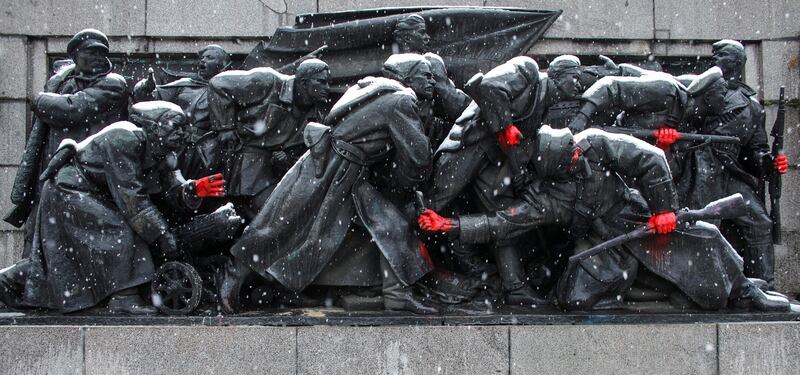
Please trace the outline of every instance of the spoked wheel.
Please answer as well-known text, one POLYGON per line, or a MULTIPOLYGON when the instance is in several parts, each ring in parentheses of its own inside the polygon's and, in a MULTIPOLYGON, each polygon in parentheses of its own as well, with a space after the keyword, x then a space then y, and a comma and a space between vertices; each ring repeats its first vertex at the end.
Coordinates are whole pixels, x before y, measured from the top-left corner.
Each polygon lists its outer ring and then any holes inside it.
POLYGON ((152 291, 153 304, 162 312, 169 315, 185 315, 190 313, 196 309, 201 300, 203 288, 202 280, 199 274, 192 265, 183 262, 171 261, 162 265, 156 273, 151 285, 152 291))

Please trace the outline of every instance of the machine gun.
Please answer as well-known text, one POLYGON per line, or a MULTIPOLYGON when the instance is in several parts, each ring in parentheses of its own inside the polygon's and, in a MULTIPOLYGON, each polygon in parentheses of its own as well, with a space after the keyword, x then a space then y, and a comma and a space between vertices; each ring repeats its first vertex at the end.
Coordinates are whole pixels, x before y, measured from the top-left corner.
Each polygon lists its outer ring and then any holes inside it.
POLYGON ((168 315, 183 315, 188 314, 195 310, 200 303, 204 293, 203 280, 192 262, 192 253, 194 249, 198 249, 211 243, 233 239, 243 225, 241 218, 237 215, 232 205, 229 203, 210 214, 196 216, 190 221, 176 228, 175 232, 184 254, 184 261, 169 261, 161 265, 152 279, 151 286, 153 304, 162 312, 168 315))
MULTIPOLYGON (((699 220, 712 220, 727 219, 742 216, 747 214, 747 204, 739 192, 730 196, 711 202, 701 209, 697 210, 690 210, 686 208, 680 210, 676 213, 678 226, 686 228, 690 226, 695 222, 699 220)), ((575 262, 583 260, 609 249, 626 243, 630 241, 647 237, 653 234, 651 227, 644 225, 634 230, 604 242, 578 254, 574 255, 569 258, 569 262, 575 262)))

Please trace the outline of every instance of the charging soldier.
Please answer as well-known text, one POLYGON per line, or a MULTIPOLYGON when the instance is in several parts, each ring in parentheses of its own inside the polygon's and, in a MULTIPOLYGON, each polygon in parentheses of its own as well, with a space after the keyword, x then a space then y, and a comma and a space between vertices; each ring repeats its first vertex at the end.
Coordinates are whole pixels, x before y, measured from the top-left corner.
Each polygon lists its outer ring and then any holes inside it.
POLYGON ((237 207, 237 211, 248 220, 253 218, 285 173, 306 150, 301 136, 308 121, 320 120, 323 115, 321 105, 328 101, 330 73, 327 63, 316 59, 308 59, 299 64, 295 76, 287 76, 269 68, 257 68, 247 71, 226 71, 209 80, 209 103, 212 113, 213 128, 221 144, 228 149, 225 159, 225 174, 228 185, 227 195, 237 207))
MULTIPOLYGON (((466 243, 486 243, 498 238, 516 237, 543 224, 560 224, 568 227, 572 237, 594 243, 628 232, 643 221, 657 234, 668 234, 676 229, 677 196, 666 159, 661 150, 635 138, 591 129, 573 136, 568 129, 554 130, 544 125, 539 132, 533 165, 537 178, 516 203, 506 209, 492 214, 462 215, 454 219, 446 218, 431 210, 424 211, 418 221, 423 230, 450 233, 466 243), (637 188, 641 196, 628 189, 628 183, 637 188)), ((769 311, 786 311, 790 306, 784 298, 769 298, 751 281, 743 275, 739 259, 714 226, 699 224, 659 241, 658 237, 653 241, 639 240, 570 263, 557 285, 556 296, 560 305, 567 309, 588 310, 596 308, 618 306, 622 297, 634 282, 640 265, 655 275, 668 280, 702 308, 717 309, 725 307, 728 301, 769 311), (687 236, 695 242, 682 240, 681 236, 687 236)))

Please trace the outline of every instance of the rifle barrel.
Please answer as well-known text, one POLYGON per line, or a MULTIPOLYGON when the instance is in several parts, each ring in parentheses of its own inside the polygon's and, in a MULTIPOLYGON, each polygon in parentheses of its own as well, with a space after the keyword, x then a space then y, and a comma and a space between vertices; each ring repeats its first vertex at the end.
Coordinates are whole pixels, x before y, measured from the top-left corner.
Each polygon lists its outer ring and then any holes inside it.
MULTIPOLYGON (((708 141, 716 143, 727 143, 738 144, 740 141, 738 137, 720 135, 710 134, 701 134, 680 132, 678 142, 682 141, 691 142, 703 142, 708 141)), ((611 133, 631 135, 637 138, 644 138, 648 139, 656 137, 654 130, 626 128, 620 127, 603 127, 602 130, 611 133)))

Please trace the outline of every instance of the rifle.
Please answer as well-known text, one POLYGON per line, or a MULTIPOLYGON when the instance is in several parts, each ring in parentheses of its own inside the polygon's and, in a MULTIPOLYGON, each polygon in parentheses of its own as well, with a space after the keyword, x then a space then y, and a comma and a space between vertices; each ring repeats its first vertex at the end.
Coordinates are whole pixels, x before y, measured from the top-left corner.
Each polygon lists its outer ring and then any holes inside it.
MULTIPOLYGON (((680 137, 677 142, 685 141, 688 142, 703 142, 739 144, 739 140, 737 137, 729 136, 706 134, 685 133, 679 132, 680 137)), ((631 135, 631 136, 642 139, 652 138, 656 137, 656 130, 641 129, 637 129, 611 126, 613 127, 601 127, 602 130, 611 133, 631 135)))
POLYGON ((12 189, 10 199, 15 206, 11 211, 7 213, 3 220, 19 229, 26 222, 31 213, 34 203, 37 199, 39 184, 39 174, 48 133, 48 129, 47 125, 37 118, 35 118, 27 141, 21 162, 16 174, 14 183, 12 189))
MULTIPOLYGON (((695 222, 699 220, 715 220, 732 218, 742 216, 747 214, 747 204, 740 193, 736 193, 727 197, 711 202, 701 209, 697 210, 690 210, 686 208, 679 210, 676 214, 678 225, 682 227, 687 228, 695 222)), ((569 258, 570 263, 585 259, 609 249, 623 244, 633 240, 647 237, 653 234, 652 228, 644 225, 628 233, 623 234, 610 240, 606 241, 578 254, 574 255, 569 258)))
MULTIPOLYGON (((781 244, 781 215, 780 202, 782 186, 782 175, 776 172, 771 174, 771 178, 769 184, 769 193, 771 209, 770 210, 770 217, 772 221, 772 236, 774 244, 781 244)), ((773 159, 783 152, 785 124, 785 102, 784 93, 785 89, 782 85, 780 88, 777 115, 771 133, 773 140, 771 152, 773 159)))

